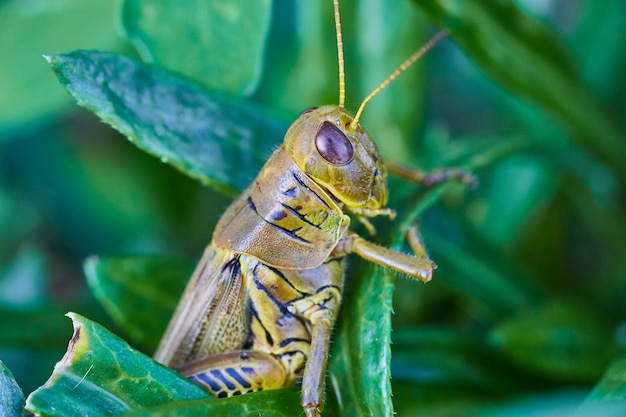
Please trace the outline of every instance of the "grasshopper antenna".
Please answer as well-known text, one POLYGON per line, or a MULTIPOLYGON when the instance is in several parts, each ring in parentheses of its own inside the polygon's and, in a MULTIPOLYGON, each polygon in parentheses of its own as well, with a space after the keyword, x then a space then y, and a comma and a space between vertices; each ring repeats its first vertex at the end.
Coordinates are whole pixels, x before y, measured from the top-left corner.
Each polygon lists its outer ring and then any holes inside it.
POLYGON ((344 57, 342 35, 340 19, 339 5, 338 0, 334 0, 334 9, 335 23, 337 43, 338 57, 339 73, 339 106, 343 109, 345 102, 345 80, 344 57))
MULTIPOLYGON (((445 30, 439 32, 434 36, 425 44, 415 52, 406 60, 393 72, 377 87, 363 100, 350 126, 351 130, 355 130, 361 115, 365 106, 369 101, 392 81, 408 68, 422 56, 431 49, 447 35, 447 31, 445 30)), ((340 63, 340 67, 342 67, 341 62, 340 63)))

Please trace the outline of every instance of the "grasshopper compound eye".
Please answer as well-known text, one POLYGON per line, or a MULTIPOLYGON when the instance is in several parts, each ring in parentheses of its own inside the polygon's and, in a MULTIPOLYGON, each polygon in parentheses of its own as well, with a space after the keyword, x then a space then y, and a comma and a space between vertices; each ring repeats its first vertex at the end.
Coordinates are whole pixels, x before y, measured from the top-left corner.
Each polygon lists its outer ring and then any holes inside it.
POLYGON ((325 120, 318 128, 315 138, 315 145, 318 152, 326 161, 333 165, 339 166, 344 165, 351 161, 354 155, 354 150, 351 143, 341 130, 331 123, 325 120))

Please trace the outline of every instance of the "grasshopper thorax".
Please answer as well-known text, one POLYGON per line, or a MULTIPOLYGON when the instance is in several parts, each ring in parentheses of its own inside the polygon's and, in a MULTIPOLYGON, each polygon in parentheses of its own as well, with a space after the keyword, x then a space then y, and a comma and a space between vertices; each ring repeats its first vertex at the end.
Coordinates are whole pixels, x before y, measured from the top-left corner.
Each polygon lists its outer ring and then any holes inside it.
POLYGON ((299 168, 311 178, 326 189, 330 194, 349 208, 379 209, 387 205, 388 191, 386 177, 386 168, 381 159, 377 148, 373 140, 360 124, 353 124, 354 117, 344 109, 338 106, 324 106, 303 111, 287 132, 283 145, 287 153, 299 168))

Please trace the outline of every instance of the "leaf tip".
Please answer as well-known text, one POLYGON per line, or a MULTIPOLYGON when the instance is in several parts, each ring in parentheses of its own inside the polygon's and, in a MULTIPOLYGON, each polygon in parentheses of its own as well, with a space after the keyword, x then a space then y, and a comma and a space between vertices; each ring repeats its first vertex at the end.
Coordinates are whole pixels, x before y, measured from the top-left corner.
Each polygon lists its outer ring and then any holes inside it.
POLYGON ((76 347, 80 339, 81 333, 81 328, 80 317, 77 313, 69 312, 65 315, 73 321, 73 327, 74 331, 72 337, 69 342, 66 354, 57 365, 68 365, 72 363, 76 349, 76 347))
POLYGON ((55 364, 53 372, 49 379, 40 387, 31 393, 26 399, 25 409, 36 415, 42 415, 36 411, 38 408, 37 401, 39 396, 44 395, 43 393, 48 389, 54 385, 56 381, 62 373, 62 370, 69 367, 74 362, 76 346, 80 339, 82 323, 80 322, 81 316, 73 312, 69 312, 64 314, 73 321, 74 331, 73 335, 68 345, 68 349, 62 359, 55 364))
POLYGON ((83 270, 88 280, 94 276, 95 276, 97 267, 100 263, 100 257, 96 255, 93 255, 86 258, 83 263, 83 270))

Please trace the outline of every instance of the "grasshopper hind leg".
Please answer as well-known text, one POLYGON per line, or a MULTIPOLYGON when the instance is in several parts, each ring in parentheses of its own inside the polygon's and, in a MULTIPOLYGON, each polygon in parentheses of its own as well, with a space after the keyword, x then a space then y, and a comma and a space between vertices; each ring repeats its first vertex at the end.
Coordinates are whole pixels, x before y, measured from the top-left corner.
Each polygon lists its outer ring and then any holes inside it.
POLYGON ((246 350, 218 354, 188 363, 175 369, 180 373, 207 391, 216 398, 223 398, 258 391, 275 389, 284 387, 287 379, 285 369, 281 362, 273 356, 262 352, 246 350))

